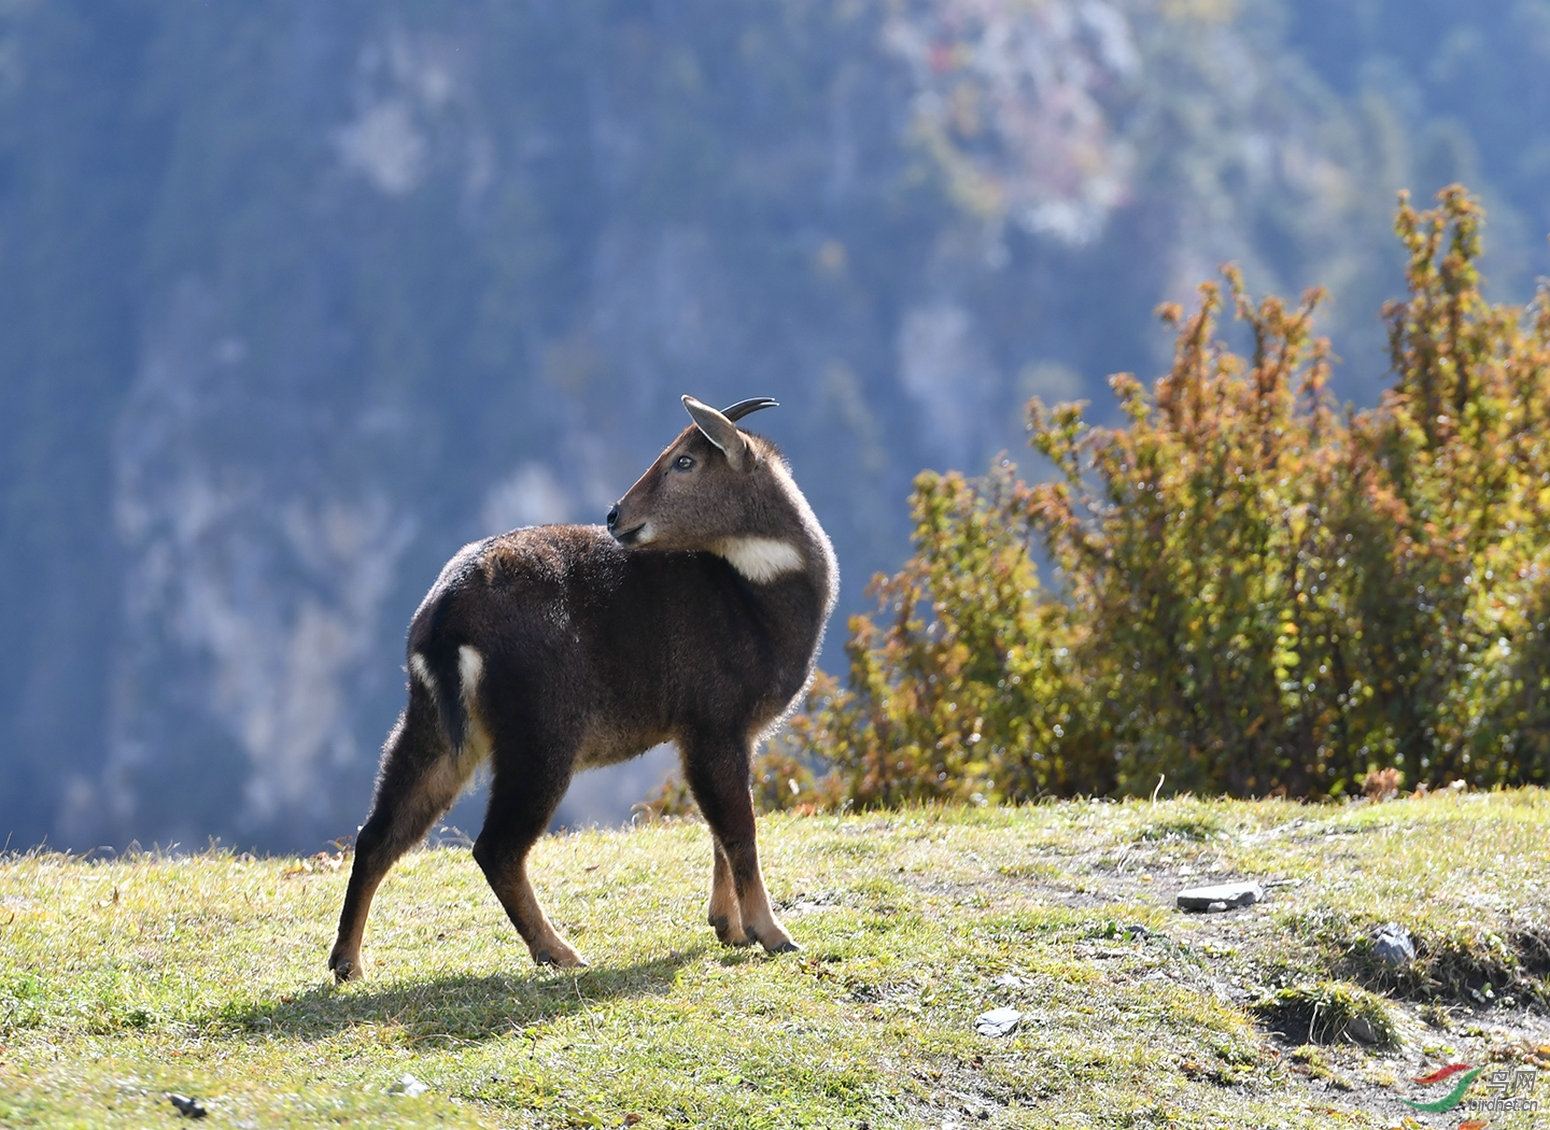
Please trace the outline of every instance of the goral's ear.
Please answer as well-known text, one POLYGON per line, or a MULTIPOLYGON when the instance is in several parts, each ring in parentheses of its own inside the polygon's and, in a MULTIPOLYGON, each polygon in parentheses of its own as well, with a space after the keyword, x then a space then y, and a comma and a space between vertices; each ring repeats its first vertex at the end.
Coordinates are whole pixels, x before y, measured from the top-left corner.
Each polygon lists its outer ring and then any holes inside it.
POLYGON ((692 421, 707 439, 724 453, 730 465, 736 470, 743 470, 750 462, 749 446, 746 438, 737 428, 735 424, 719 411, 689 395, 685 394, 682 401, 692 421))

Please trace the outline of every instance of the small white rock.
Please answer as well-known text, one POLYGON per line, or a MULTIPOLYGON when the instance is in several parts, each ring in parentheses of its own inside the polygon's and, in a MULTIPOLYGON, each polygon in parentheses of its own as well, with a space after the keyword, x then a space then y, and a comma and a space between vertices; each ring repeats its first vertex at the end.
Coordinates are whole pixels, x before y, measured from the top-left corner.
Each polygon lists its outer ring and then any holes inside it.
POLYGON ((388 1094, 401 1095, 413 1098, 423 1094, 429 1090, 429 1086, 411 1074, 405 1073, 398 1082, 388 1088, 388 1094))

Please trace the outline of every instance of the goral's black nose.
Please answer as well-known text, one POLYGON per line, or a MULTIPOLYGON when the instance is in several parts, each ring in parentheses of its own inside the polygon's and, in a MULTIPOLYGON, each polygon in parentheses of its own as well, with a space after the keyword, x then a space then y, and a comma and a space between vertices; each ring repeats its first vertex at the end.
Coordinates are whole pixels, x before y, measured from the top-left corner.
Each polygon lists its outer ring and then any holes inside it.
POLYGON ((606 517, 606 521, 607 527, 611 530, 616 526, 619 515, 619 509, 618 505, 614 505, 609 511, 606 517))

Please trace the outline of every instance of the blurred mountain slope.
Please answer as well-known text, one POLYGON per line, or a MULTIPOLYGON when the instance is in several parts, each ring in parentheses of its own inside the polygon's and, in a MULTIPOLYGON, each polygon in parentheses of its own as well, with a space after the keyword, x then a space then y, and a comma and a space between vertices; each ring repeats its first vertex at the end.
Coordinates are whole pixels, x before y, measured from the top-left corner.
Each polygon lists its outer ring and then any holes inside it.
MULTIPOLYGON (((523 522, 596 519, 682 423, 676 396, 776 395, 785 406, 758 423, 783 446, 839 549, 851 610, 867 577, 903 554, 909 477, 924 464, 981 467, 998 449, 1019 449, 1024 398, 1089 395, 1110 370, 1152 368, 1166 342, 1149 313, 1232 257, 1258 291, 1330 284, 1344 395, 1363 399, 1383 377, 1377 309, 1401 267, 1387 232, 1393 191, 1467 177, 1493 207, 1494 238, 1549 229, 1535 106, 1502 76, 1544 71, 1550 3, 1516 0, 1507 23, 1440 4, 954 0, 633 3, 596 1, 225 5, 0 0, 0 632, 0 829, 17 845, 227 840, 273 848, 310 848, 363 818, 378 744, 399 704, 404 623, 443 560, 463 541, 523 522)), ((569 819, 616 819, 650 782, 618 770, 565 811, 569 819)), ((1519 286, 1538 258, 1526 252, 1498 264, 1501 285, 1519 286)))

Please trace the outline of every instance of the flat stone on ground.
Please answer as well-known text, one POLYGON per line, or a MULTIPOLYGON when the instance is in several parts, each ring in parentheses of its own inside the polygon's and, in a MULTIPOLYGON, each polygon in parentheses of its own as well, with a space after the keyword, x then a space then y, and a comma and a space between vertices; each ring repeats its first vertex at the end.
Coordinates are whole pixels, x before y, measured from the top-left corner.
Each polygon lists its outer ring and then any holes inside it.
POLYGON ((981 1036, 1002 1037, 1011 1034, 1018 1026, 1023 1018, 1022 1012, 1012 1007, 1000 1007, 981 1014, 976 1021, 976 1030, 981 1036))
POLYGON ((1263 890, 1258 883, 1250 881, 1189 888, 1177 894, 1177 904, 1180 909, 1194 911, 1224 910, 1252 905, 1263 899, 1263 890))

